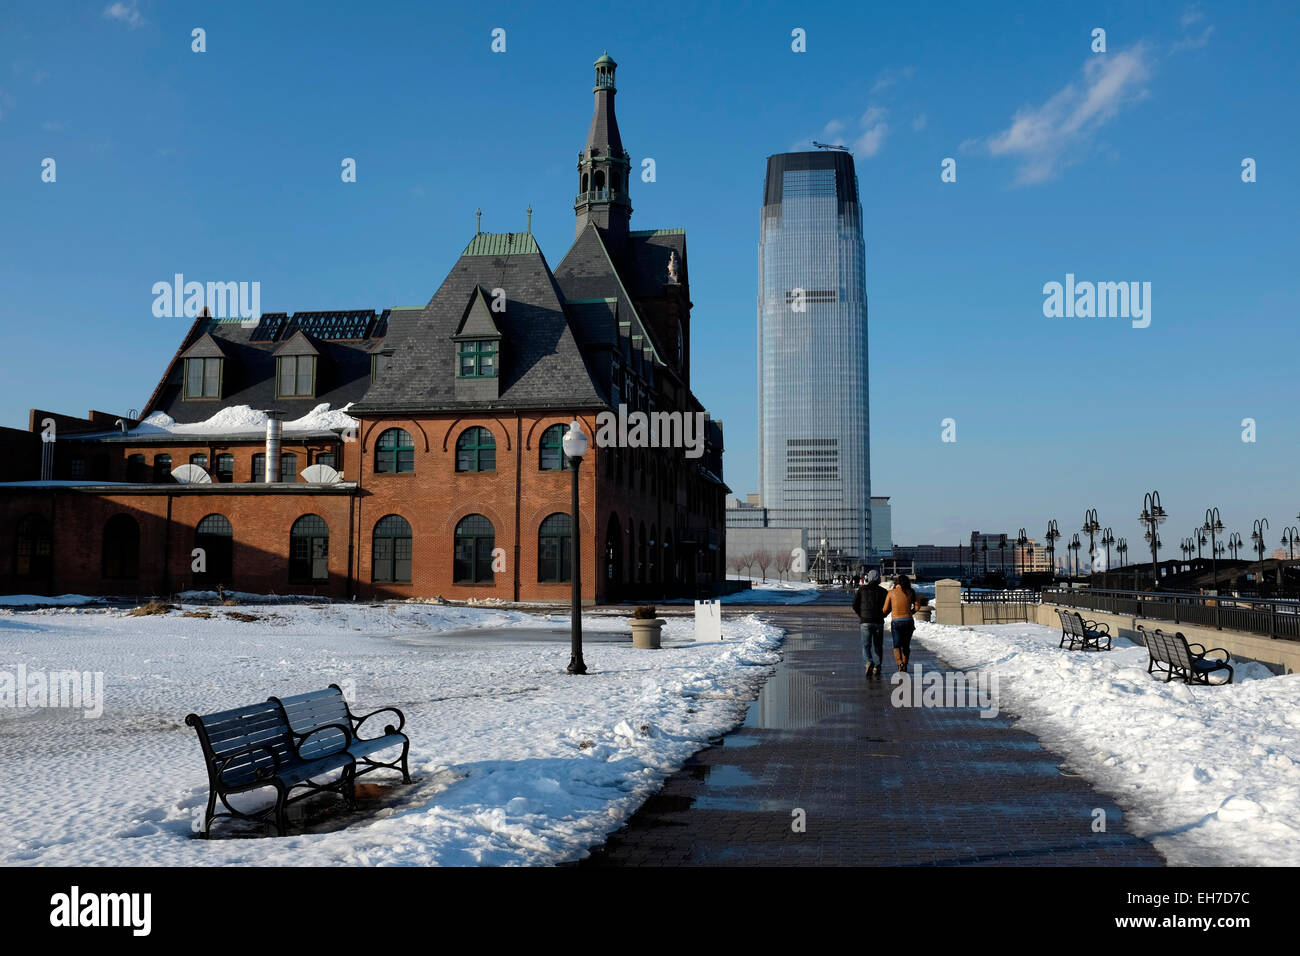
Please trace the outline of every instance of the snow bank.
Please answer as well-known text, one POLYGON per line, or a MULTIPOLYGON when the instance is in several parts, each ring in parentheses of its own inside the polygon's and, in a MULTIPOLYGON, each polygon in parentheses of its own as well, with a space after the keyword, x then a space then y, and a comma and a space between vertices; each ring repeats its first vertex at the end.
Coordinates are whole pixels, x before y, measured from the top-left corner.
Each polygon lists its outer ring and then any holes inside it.
MULTIPOLYGON (((48 609, 0 613, 0 670, 32 669, 104 672, 104 716, 91 720, 69 710, 0 709, 5 771, 0 776, 0 865, 126 865, 549 864, 578 859, 615 829, 690 755, 737 724, 778 658, 779 632, 751 617, 724 620, 724 644, 694 644, 689 619, 668 621, 662 651, 633 650, 625 622, 586 616, 588 676, 568 676, 568 618, 507 610, 419 605, 278 605, 251 608, 185 607, 211 618, 183 618, 180 612, 134 619, 117 610, 48 609), (192 821, 207 799, 207 781, 197 737, 183 717, 333 684, 355 687, 357 713, 392 704, 406 711, 414 785, 394 787, 379 813, 342 815, 343 828, 270 839, 221 839, 223 820, 209 842, 193 838, 192 821), (228 617, 236 609, 255 621, 228 617)), ((379 771, 362 781, 388 782, 397 775, 379 771)))
MULTIPOLYGON (((155 434, 199 435, 218 434, 264 434, 268 415, 245 404, 222 408, 205 421, 194 423, 178 423, 166 413, 154 412, 127 433, 132 435, 155 434)), ((300 418, 282 423, 284 433, 321 432, 336 429, 358 427, 359 421, 346 414, 352 403, 333 411, 328 403, 322 403, 300 418)))
POLYGON ((1071 652, 1058 648, 1059 631, 1039 625, 1017 624, 957 627, 920 623, 914 636, 955 668, 985 668, 998 675, 999 707, 1022 716, 1021 726, 1038 736, 1044 746, 1064 756, 1069 766, 1118 801, 1131 831, 1149 839, 1173 865, 1300 865, 1300 674, 1275 676, 1258 663, 1237 664, 1234 685, 1208 687, 1169 683, 1147 674, 1147 650, 1121 638, 1110 653, 1071 652))

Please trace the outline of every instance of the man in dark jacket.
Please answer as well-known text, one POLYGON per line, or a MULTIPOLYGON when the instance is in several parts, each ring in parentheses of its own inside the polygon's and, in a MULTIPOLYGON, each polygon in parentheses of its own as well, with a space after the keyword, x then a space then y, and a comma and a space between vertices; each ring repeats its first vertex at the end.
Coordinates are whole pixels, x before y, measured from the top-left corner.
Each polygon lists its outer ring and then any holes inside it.
POLYGON ((884 617, 883 608, 886 593, 879 583, 879 572, 872 570, 867 573, 865 584, 858 588, 853 601, 853 608, 859 619, 867 677, 879 677, 881 673, 884 617))

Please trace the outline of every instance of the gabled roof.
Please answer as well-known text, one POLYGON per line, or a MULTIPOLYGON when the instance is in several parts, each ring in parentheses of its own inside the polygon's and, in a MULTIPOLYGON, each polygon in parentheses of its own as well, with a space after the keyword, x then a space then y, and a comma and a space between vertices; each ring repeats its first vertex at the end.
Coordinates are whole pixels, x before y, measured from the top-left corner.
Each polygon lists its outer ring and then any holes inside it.
MULTIPOLYGON (((559 288, 540 250, 519 252, 521 234, 516 234, 509 254, 493 255, 481 250, 501 247, 500 235, 477 234, 424 309, 392 313, 385 347, 393 349, 393 357, 362 400, 352 410, 352 414, 379 413, 396 410, 429 412, 487 407, 526 408, 548 407, 593 408, 607 404, 592 379, 569 325, 559 288), (468 318, 466 302, 472 302, 479 289, 506 291, 506 311, 489 314, 500 333, 503 345, 498 398, 484 401, 457 400, 455 387, 457 366, 454 336, 468 318)), ((536 245, 529 235, 523 248, 536 245)))
POLYGON ((620 320, 632 322, 632 330, 643 334, 657 360, 664 365, 664 355, 647 323, 643 321, 597 227, 589 222, 556 269, 556 279, 569 301, 609 297, 618 299, 618 313, 620 320))
POLYGON ((466 256, 495 256, 540 254, 541 250, 531 233, 477 233, 461 255, 466 256))
POLYGON ((181 358, 225 358, 227 353, 220 343, 208 333, 204 333, 196 339, 192 345, 181 353, 181 358))
POLYGON ((305 355, 314 356, 320 356, 318 348, 314 345, 309 336, 300 330, 298 330, 274 352, 276 357, 305 355))
POLYGON ((454 334, 453 338, 501 338, 501 332, 494 318, 482 286, 476 286, 466 307, 464 315, 454 334))

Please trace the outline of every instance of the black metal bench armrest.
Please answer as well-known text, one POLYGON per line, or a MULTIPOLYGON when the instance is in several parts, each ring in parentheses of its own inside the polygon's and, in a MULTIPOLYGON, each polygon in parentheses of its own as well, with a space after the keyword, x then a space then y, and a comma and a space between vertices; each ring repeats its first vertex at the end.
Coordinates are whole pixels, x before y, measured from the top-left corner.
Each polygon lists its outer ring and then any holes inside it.
MULTIPOLYGON (((345 741, 343 747, 331 753, 336 753, 344 751, 354 738, 350 729, 342 724, 327 724, 316 727, 305 733, 292 732, 294 737, 299 739, 295 747, 295 754, 301 760, 311 759, 303 757, 301 752, 308 739, 324 731, 332 729, 340 731, 344 734, 345 741)), ((317 756, 328 756, 328 754, 322 754, 317 756)))
MULTIPOLYGON (((1203 659, 1207 658, 1211 653, 1218 652, 1222 653, 1223 657, 1221 659, 1222 661, 1227 662, 1231 660, 1230 652, 1223 648, 1212 648, 1203 652, 1199 656, 1203 659)), ((1215 660, 1220 658, 1211 658, 1215 660)))
POLYGON ((280 769, 280 759, 278 755, 272 748, 265 746, 254 746, 234 753, 221 760, 215 767, 217 779, 221 781, 226 770, 234 760, 259 752, 266 752, 271 756, 273 763, 273 768, 260 768, 255 773, 256 779, 269 779, 277 775, 280 769))
POLYGON ((1189 651, 1199 656, 1203 656, 1205 653, 1205 647, 1201 643, 1189 642, 1187 644, 1189 651), (1199 647, 1199 651, 1195 650, 1199 647))
POLYGON ((360 717, 353 716, 354 726, 354 733, 358 739, 368 739, 361 737, 359 732, 361 724, 370 718, 379 714, 387 712, 393 713, 397 715, 399 719, 399 724, 395 727, 390 724, 385 726, 385 733, 400 733, 404 727, 405 723, 405 717, 402 711, 394 707, 385 707, 360 717))
POLYGON ((1085 620, 1084 623, 1085 627, 1095 631, 1101 631, 1102 633, 1109 634, 1109 623, 1101 623, 1090 620, 1085 620))

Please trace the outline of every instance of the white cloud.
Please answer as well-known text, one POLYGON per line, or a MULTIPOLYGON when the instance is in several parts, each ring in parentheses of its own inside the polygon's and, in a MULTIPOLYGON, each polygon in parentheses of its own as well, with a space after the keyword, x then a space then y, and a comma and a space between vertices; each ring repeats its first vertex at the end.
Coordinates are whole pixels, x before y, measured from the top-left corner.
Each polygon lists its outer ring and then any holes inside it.
POLYGON ((1180 18, 1180 22, 1183 27, 1187 27, 1203 19, 1205 15, 1203 6, 1199 3, 1194 3, 1186 7, 1180 18))
POLYGON ((874 96, 893 86, 897 85, 900 81, 911 79, 915 71, 914 66, 907 66, 900 69, 887 68, 880 74, 867 95, 874 96))
POLYGON ((872 157, 878 153, 882 147, 888 131, 888 124, 881 122, 863 131, 853 146, 859 155, 868 158, 872 157))
POLYGON ((833 137, 843 131, 845 124, 841 120, 833 119, 826 124, 823 130, 823 134, 828 137, 833 137))
POLYGON ((1198 36, 1181 38, 1173 43, 1171 47, 1171 52, 1175 53, 1203 48, 1207 45, 1215 29, 1213 25, 1207 25, 1198 36))
POLYGON ((911 127, 914 132, 919 132, 925 129, 928 123, 928 118, 927 114, 922 113, 912 120, 911 127))
POLYGON ((1140 44, 1124 51, 1090 58, 1085 62, 1080 78, 1069 83, 1040 106, 1023 108, 1016 112, 1008 128, 987 139, 988 152, 995 157, 1012 157, 1021 162, 1016 178, 1019 184, 1039 183, 1055 177, 1063 167, 1077 161, 1093 134, 1127 105, 1145 96, 1144 84, 1151 72, 1148 51, 1140 44))
POLYGON ((102 14, 104 18, 116 20, 125 23, 133 30, 144 24, 144 20, 138 9, 137 0, 117 0, 105 8, 102 14))

